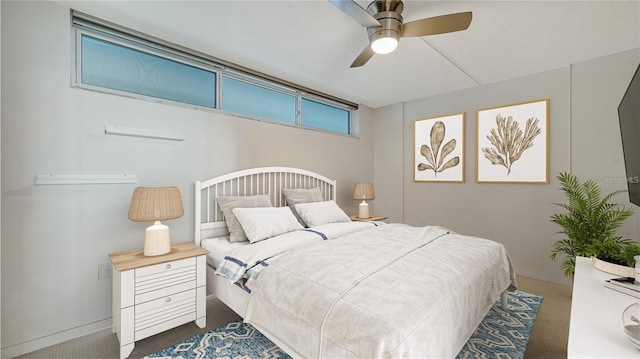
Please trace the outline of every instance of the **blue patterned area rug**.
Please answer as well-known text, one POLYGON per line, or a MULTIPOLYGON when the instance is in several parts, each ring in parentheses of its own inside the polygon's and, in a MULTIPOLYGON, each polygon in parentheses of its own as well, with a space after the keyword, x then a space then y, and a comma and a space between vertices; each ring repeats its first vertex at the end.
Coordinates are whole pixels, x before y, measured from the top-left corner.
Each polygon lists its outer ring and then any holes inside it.
MULTIPOLYGON (((475 332, 458 355, 456 359, 483 358, 520 359, 524 357, 524 353, 540 306, 542 301, 542 297, 519 291, 509 293, 509 310, 503 310, 499 301, 492 307, 475 332)), ((194 337, 174 346, 150 355, 144 358, 182 359, 217 358, 251 359, 258 358, 291 358, 252 326, 237 320, 194 337)))
POLYGON ((495 303, 456 358, 457 359, 483 358, 518 359, 523 358, 536 318, 543 297, 519 291, 509 293, 508 310, 503 310, 499 301, 495 303))

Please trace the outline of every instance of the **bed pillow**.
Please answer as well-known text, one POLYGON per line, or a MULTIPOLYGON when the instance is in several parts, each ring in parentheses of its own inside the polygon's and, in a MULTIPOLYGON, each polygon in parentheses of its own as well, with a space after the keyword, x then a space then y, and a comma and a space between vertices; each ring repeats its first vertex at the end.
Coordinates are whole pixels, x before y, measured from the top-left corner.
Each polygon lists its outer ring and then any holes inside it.
POLYGON ((242 196, 219 196, 215 198, 224 216, 230 235, 230 242, 236 242, 247 241, 248 239, 242 228, 241 224, 238 221, 233 213, 233 208, 273 207, 269 195, 265 194, 266 195, 242 196))
POLYGON ((296 204, 313 202, 317 202, 324 201, 319 187, 314 188, 306 188, 284 189, 282 190, 287 204, 295 216, 301 224, 306 226, 306 224, 300 217, 295 208, 296 204))
POLYGON ((324 201, 320 202, 303 203, 295 205, 296 210, 305 223, 310 227, 312 227, 328 223, 349 222, 350 218, 346 214, 334 201, 324 201))
POLYGON ((233 212, 236 218, 242 226, 244 232, 251 243, 259 241, 296 230, 303 229, 303 227, 297 220, 291 211, 289 207, 266 207, 262 208, 234 208, 233 212))

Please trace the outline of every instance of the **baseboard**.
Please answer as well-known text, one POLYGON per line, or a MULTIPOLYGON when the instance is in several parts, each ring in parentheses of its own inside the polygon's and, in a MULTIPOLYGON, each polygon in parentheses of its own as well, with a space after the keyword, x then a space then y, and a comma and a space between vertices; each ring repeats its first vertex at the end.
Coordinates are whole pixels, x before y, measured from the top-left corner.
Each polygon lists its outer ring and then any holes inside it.
POLYGON ((103 320, 53 334, 10 346, 1 349, 1 359, 7 359, 12 358, 38 350, 47 347, 97 332, 112 327, 112 322, 111 317, 107 319, 103 320))
POLYGON ((560 285, 568 286, 572 286, 572 282, 570 278, 564 276, 562 272, 558 269, 558 273, 550 273, 546 271, 542 271, 534 268, 516 268, 516 274, 521 275, 526 277, 560 285))

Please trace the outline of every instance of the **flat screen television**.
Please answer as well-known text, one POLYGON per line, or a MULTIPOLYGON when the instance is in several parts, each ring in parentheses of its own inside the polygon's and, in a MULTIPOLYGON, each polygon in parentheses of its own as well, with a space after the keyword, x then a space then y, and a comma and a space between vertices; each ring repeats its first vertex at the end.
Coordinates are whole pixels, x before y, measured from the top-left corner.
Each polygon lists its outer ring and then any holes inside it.
POLYGON ((640 206, 640 65, 639 65, 624 96, 623 97, 618 108, 619 122, 620 126, 626 172, 629 199, 631 203, 640 206))

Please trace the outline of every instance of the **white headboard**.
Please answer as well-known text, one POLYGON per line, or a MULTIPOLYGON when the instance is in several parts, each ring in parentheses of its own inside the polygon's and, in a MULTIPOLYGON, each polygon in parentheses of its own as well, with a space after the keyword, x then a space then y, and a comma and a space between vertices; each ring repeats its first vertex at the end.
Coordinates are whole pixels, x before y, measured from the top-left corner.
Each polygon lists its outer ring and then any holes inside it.
POLYGON ((226 235, 228 231, 222 213, 215 200, 216 196, 245 196, 263 194, 269 194, 274 206, 286 206, 282 189, 291 188, 320 188, 324 200, 335 200, 336 194, 336 181, 310 171, 295 168, 283 167, 260 167, 237 171, 203 181, 195 181, 195 243, 199 245, 202 239, 226 235))

